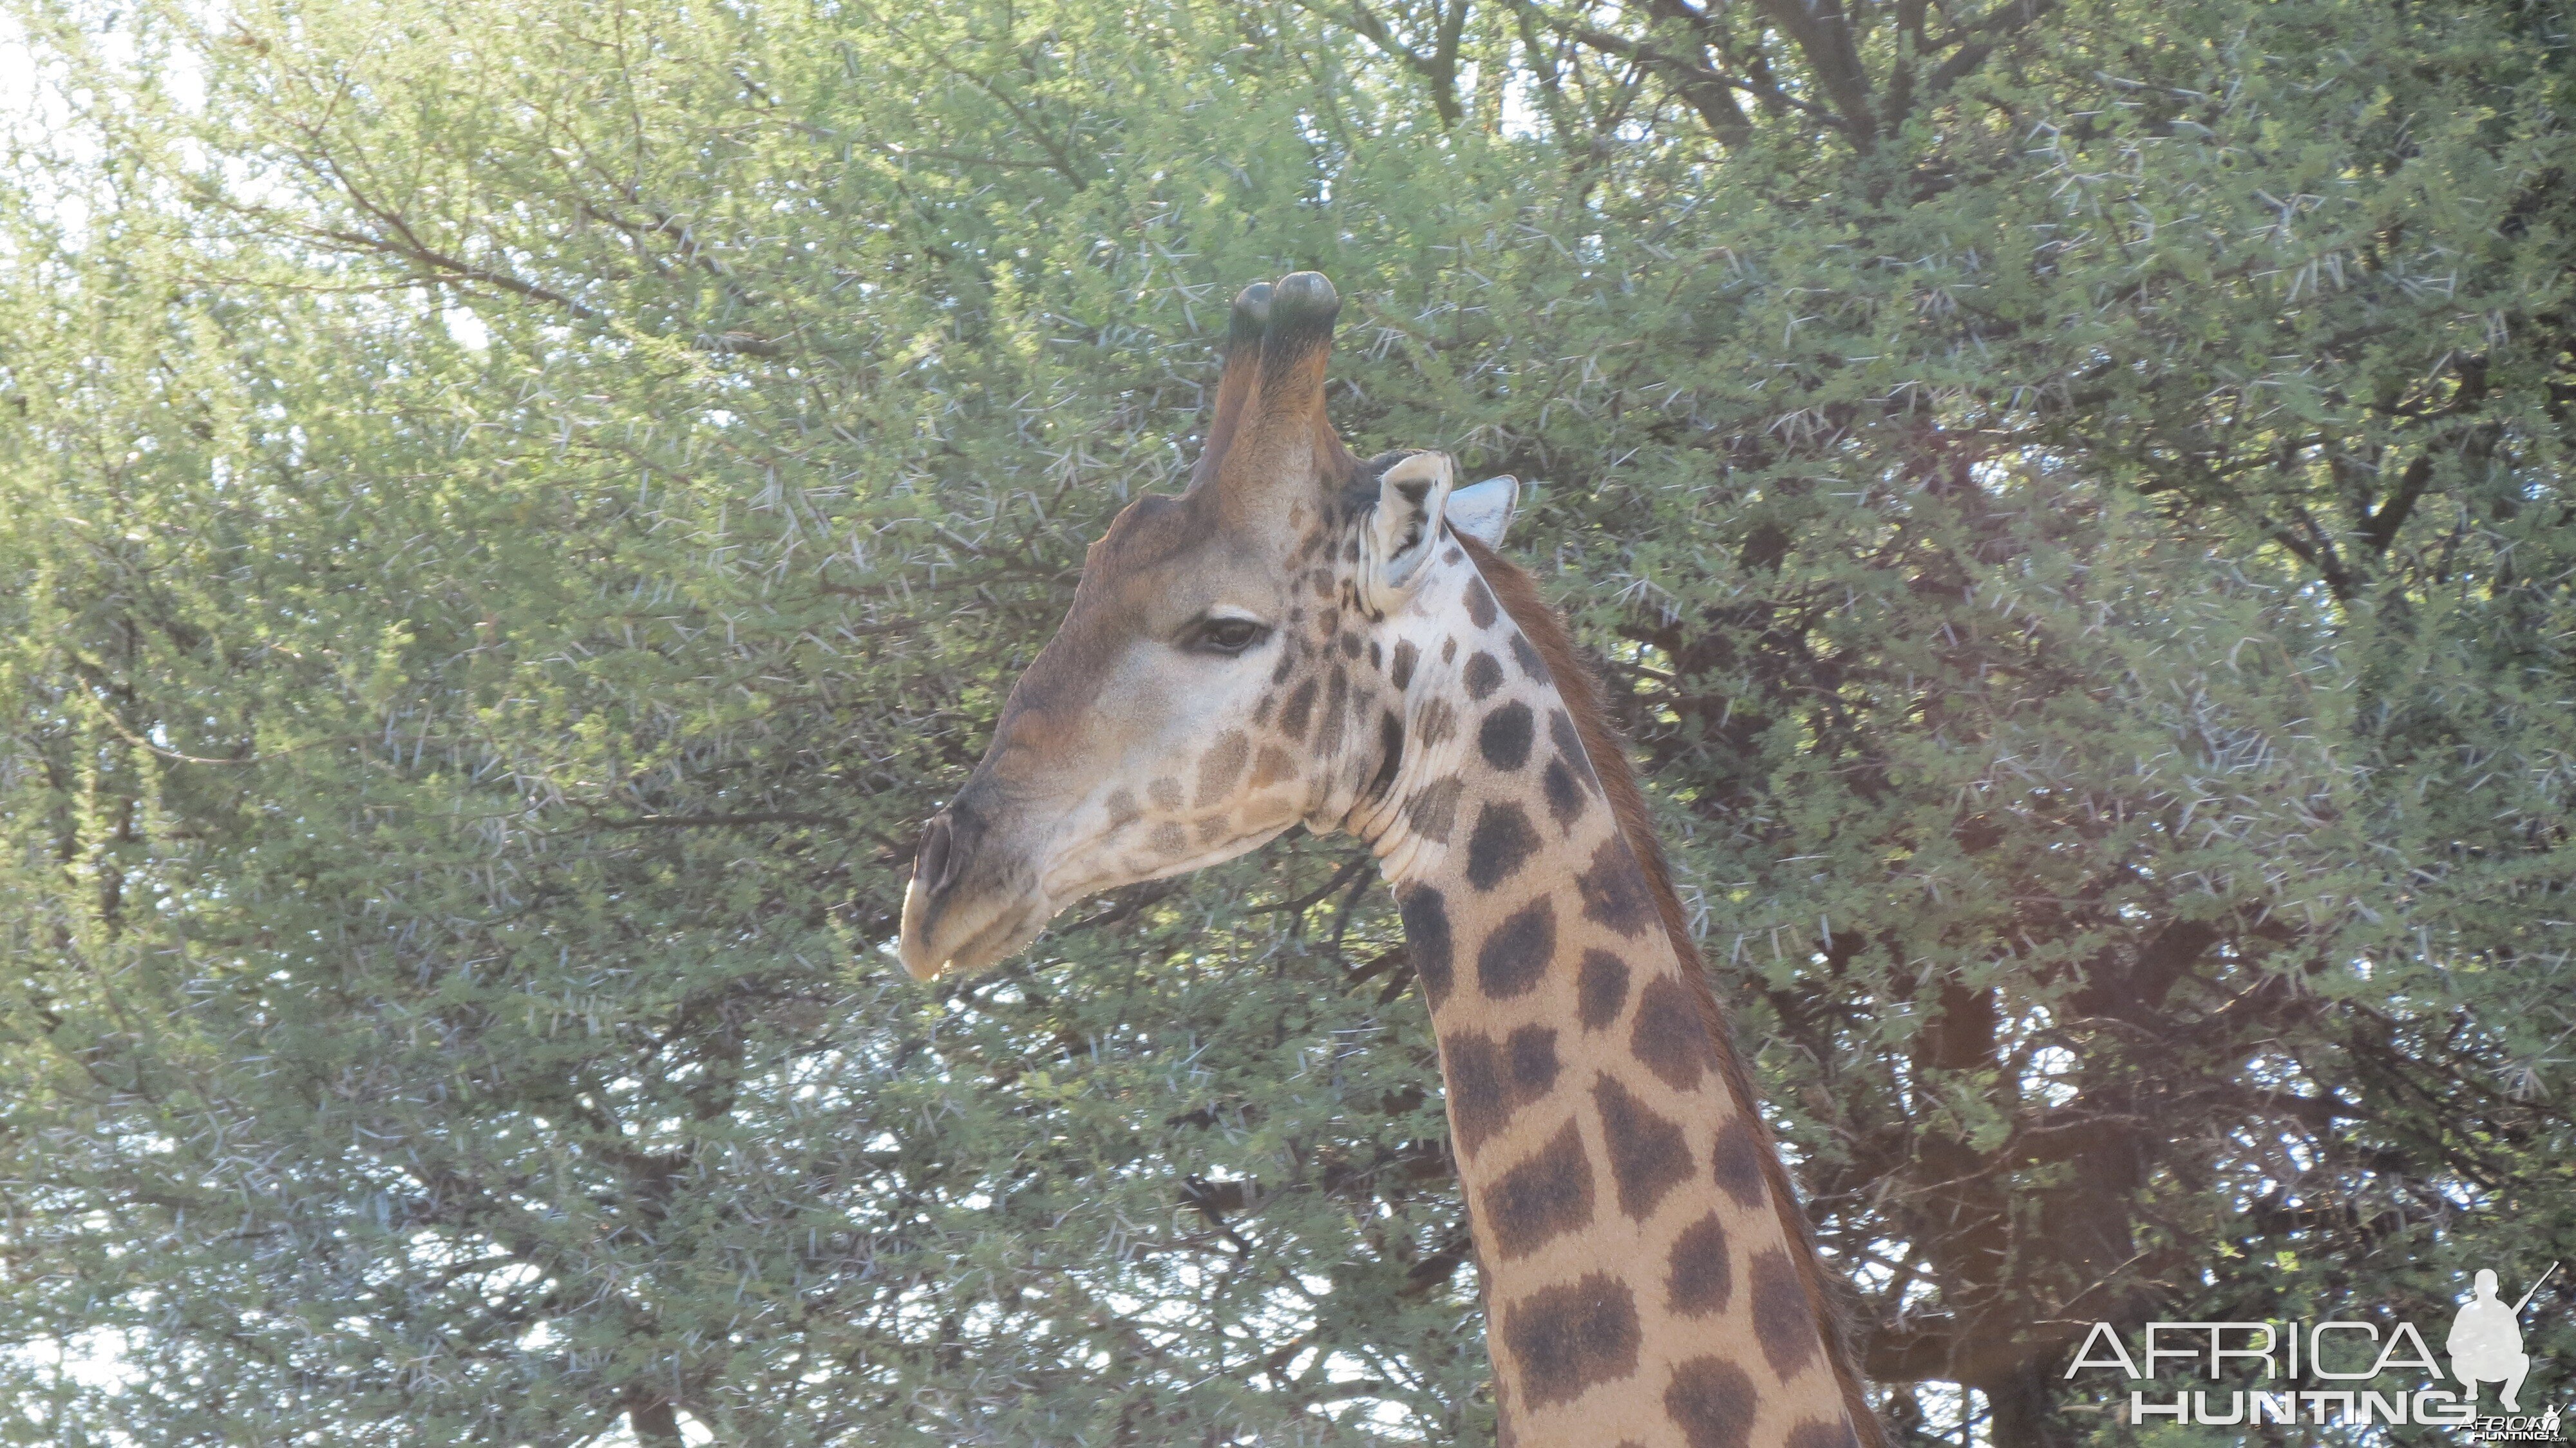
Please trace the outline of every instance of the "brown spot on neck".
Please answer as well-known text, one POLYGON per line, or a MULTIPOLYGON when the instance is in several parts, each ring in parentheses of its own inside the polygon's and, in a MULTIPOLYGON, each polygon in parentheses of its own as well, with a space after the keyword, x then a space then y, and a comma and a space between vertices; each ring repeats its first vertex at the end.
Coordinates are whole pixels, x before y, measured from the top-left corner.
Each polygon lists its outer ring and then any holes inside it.
POLYGON ((1522 1366, 1521 1392, 1533 1408, 1572 1401, 1596 1384, 1624 1379, 1636 1370, 1642 1334, 1632 1289, 1606 1273, 1592 1273, 1564 1286, 1547 1288, 1501 1308, 1498 1334, 1522 1366))

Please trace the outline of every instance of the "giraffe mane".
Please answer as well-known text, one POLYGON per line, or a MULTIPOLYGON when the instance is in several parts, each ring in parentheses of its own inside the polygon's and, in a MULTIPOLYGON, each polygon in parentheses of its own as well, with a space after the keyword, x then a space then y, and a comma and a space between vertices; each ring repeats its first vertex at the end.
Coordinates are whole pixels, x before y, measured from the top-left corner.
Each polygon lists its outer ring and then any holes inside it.
POLYGON ((1578 654, 1560 617, 1539 593, 1528 572, 1462 532, 1456 535, 1501 605, 1538 650, 1557 685, 1625 839, 1646 876, 1660 916, 1700 1010, 1734 1107, 1752 1124, 1762 1144, 1761 1165, 1786 1237, 1795 1245, 1795 1268, 1816 1312, 1826 1352, 1861 1448, 1884 1448, 1884 1433, 1851 1360, 1842 1311, 1767 1123, 1759 1113, 1748 1072, 1732 1045, 1727 1019, 1714 996, 1703 955, 1689 929, 1651 813, 1634 778, 1625 739, 1608 718, 1596 673, 1578 654))

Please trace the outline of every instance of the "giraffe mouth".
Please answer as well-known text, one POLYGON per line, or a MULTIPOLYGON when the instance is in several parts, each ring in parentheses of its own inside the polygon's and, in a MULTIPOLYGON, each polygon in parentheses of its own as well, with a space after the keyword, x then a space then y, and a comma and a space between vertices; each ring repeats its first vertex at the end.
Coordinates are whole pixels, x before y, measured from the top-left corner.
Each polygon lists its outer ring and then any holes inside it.
MULTIPOLYGON (((974 973, 999 962, 1037 938, 1053 912, 1042 898, 993 903, 964 914, 950 912, 932 935, 925 936, 906 929, 899 948, 906 970, 918 980, 927 981, 946 972, 974 973)), ((911 899, 919 890, 917 885, 907 892, 907 915, 912 914, 911 899)))

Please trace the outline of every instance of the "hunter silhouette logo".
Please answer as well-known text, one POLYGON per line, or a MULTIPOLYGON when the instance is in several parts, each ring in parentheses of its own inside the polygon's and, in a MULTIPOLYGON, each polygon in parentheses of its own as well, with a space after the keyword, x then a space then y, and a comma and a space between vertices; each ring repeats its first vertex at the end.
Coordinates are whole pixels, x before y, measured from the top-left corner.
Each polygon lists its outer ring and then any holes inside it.
POLYGON ((2518 1394, 2530 1368, 2530 1357, 2522 1348, 2520 1314, 2558 1265, 2553 1263, 2510 1310, 2497 1297, 2497 1273, 2484 1268, 2475 1275, 2475 1297, 2458 1312, 2446 1343, 2453 1360, 2454 1375, 2465 1387, 2473 1404, 2482 1382, 2501 1383, 2500 1401, 2508 1413, 2520 1413, 2518 1394))
POLYGON ((2163 1417, 2180 1424, 2216 1426, 2308 1423, 2319 1425, 2422 1424, 2465 1428, 2472 1442, 2560 1442, 2562 1418, 2555 1406, 2525 1417, 2519 1397, 2534 1362, 2524 1346, 2521 1316, 2561 1264, 2553 1262, 2512 1305, 2500 1300, 2495 1270, 2477 1271, 2472 1296, 2458 1309, 2445 1344, 2455 1388, 2414 1323, 2349 1319, 2314 1322, 2231 1321, 2147 1322, 2135 1357, 2112 1323, 2094 1322, 2063 1376, 2089 1369, 2117 1369, 2133 1383, 2154 1381, 2171 1359, 2192 1363, 2213 1384, 2231 1373, 2250 1373, 2262 1386, 2177 1392, 2167 1401, 2160 1392, 2132 1387, 2125 1417, 2132 1425, 2163 1417), (2504 1416, 2480 1415, 2480 1390, 2494 1383, 2504 1416), (2424 1381, 2410 1389, 2402 1378, 2382 1388, 2387 1375, 2409 1372, 2424 1381))

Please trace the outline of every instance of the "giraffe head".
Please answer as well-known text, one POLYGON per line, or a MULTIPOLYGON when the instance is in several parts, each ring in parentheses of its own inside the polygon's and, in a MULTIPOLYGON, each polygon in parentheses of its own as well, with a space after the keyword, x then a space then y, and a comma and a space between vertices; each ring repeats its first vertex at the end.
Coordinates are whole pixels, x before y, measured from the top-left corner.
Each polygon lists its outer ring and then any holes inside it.
POLYGON ((1518 492, 1509 477, 1455 489, 1449 458, 1413 451, 1362 462, 1346 449, 1324 415, 1325 368, 1339 299, 1324 276, 1301 271, 1238 297, 1205 449, 1184 495, 1138 498, 1091 548, 1067 618, 1009 694, 987 753, 949 806, 926 825, 903 909, 900 955, 916 977, 992 964, 1029 942, 1056 912, 1092 893, 1218 863, 1255 848, 1296 823, 1330 831, 1388 783, 1403 747, 1403 695, 1416 648, 1389 619, 1408 610, 1448 529, 1496 542, 1518 492))

